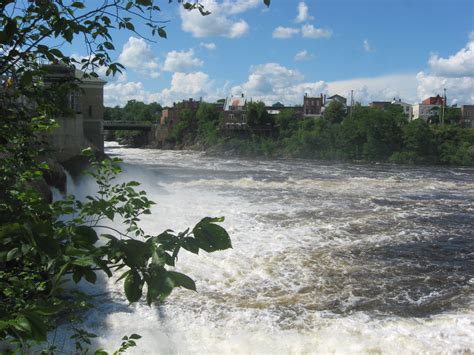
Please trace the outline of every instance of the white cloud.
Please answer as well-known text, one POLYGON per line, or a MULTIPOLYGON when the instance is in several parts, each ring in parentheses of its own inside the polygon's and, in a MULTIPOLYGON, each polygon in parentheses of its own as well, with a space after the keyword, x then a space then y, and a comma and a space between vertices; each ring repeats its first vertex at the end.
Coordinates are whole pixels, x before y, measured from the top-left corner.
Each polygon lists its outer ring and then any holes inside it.
POLYGON ((191 49, 187 51, 172 51, 167 54, 163 67, 163 71, 180 72, 186 72, 203 65, 203 61, 195 57, 194 56, 194 51, 191 49))
POLYGON ((465 76, 463 77, 447 77, 430 74, 422 71, 417 74, 416 78, 418 81, 418 97, 420 101, 430 96, 443 95, 443 91, 446 87, 447 91, 448 105, 456 103, 461 104, 472 104, 474 101, 474 77, 465 76))
POLYGON ((283 39, 290 38, 299 33, 299 29, 295 28, 279 26, 278 27, 274 29, 273 34, 272 33, 273 38, 283 39))
POLYGON ((366 104, 372 101, 391 101, 394 97, 401 98, 404 102, 415 103, 417 100, 417 94, 416 92, 417 82, 415 74, 392 74, 373 77, 354 78, 346 80, 327 82, 329 95, 338 94, 346 97, 349 103, 351 90, 353 90, 354 100, 361 103, 366 104))
POLYGON ((472 37, 465 47, 460 50, 455 54, 445 58, 440 57, 436 54, 432 54, 429 59, 430 71, 434 74, 449 77, 462 77, 467 76, 474 77, 474 35, 472 37))
POLYGON ((119 106, 123 106, 128 101, 133 99, 145 102, 148 102, 147 98, 148 94, 145 90, 141 82, 119 82, 115 83, 110 83, 104 86, 104 105, 110 107, 119 106))
POLYGON ((295 21, 299 23, 304 22, 308 20, 313 19, 313 17, 309 15, 308 8, 308 7, 304 1, 301 1, 298 5, 297 10, 298 8, 298 14, 295 20, 295 21))
POLYGON ((221 4, 214 0, 202 0, 201 2, 204 6, 206 10, 212 13, 207 16, 203 16, 197 11, 188 11, 180 8, 180 14, 182 22, 182 30, 189 32, 195 37, 221 36, 231 38, 237 38, 246 34, 249 30, 249 26, 245 20, 236 18, 236 16, 262 4, 261 0, 244 0, 236 2, 229 0, 224 0, 221 4))
POLYGON ((277 63, 266 63, 266 64, 251 66, 248 79, 245 83, 235 86, 230 90, 232 94, 237 95, 244 93, 247 97, 251 97, 255 100, 261 100, 269 104, 279 101, 288 104, 301 104, 305 93, 312 95, 318 95, 326 89, 324 81, 310 82, 304 82, 304 76, 296 70, 287 68, 277 63))
POLYGON ((418 84, 418 98, 421 100, 430 96, 434 96, 438 94, 442 95, 445 87, 447 91, 448 104, 472 104, 474 101, 474 32, 469 34, 469 39, 465 47, 461 49, 456 53, 446 58, 442 58, 435 54, 431 55, 428 61, 429 68, 428 72, 420 71, 417 76, 418 84))
POLYGON ((328 29, 323 29, 317 28, 312 25, 308 24, 304 25, 303 25, 301 30, 302 34, 303 37, 308 38, 318 39, 321 38, 330 38, 332 35, 332 31, 328 29))
POLYGON ((200 46, 209 50, 215 50, 217 48, 216 44, 211 42, 210 43, 206 43, 202 42, 201 41, 200 46))
POLYGON ((363 43, 363 47, 366 52, 371 52, 371 53, 375 52, 375 50, 369 43, 368 39, 364 39, 363 43))
POLYGON ((104 104, 107 106, 113 106, 117 105, 122 106, 129 100, 135 99, 146 103, 153 102, 157 102, 163 105, 170 105, 175 102, 185 99, 192 98, 198 99, 202 97, 206 99, 214 100, 223 95, 215 89, 208 75, 202 72, 185 73, 179 72, 175 72, 172 77, 169 88, 165 88, 160 91, 154 92, 146 90, 141 82, 111 83, 106 85, 104 89, 104 104))
POLYGON ((118 61, 128 69, 132 69, 141 74, 155 78, 159 76, 159 64, 149 44, 142 38, 130 37, 124 45, 121 53, 118 58, 118 61))
POLYGON ((305 61, 309 60, 314 56, 311 54, 306 50, 303 50, 297 53, 296 54, 294 58, 295 61, 305 61))

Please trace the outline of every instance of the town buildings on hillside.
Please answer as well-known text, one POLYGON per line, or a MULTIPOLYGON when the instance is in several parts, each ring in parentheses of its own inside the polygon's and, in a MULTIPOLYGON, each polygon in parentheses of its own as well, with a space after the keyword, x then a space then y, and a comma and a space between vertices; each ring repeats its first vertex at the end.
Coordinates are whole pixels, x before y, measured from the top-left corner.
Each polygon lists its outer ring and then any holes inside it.
MULTIPOLYGON (((448 110, 446 97, 438 96, 425 98, 421 103, 411 104, 403 101, 399 98, 395 98, 391 101, 374 101, 369 103, 369 107, 377 109, 384 110, 393 105, 400 106, 408 120, 421 119, 431 122, 441 121, 443 117, 445 110, 448 110)), ((322 93, 318 96, 310 96, 306 94, 303 96, 302 105, 296 106, 286 106, 279 102, 265 108, 269 115, 277 115, 283 110, 291 109, 295 112, 295 116, 301 118, 312 117, 317 118, 324 114, 324 110, 331 102, 335 101, 341 103, 348 111, 347 98, 337 94, 328 97, 322 93)), ((221 126, 222 129, 232 130, 247 129, 247 105, 253 101, 242 94, 239 96, 234 96, 228 97, 220 103, 216 104, 219 112, 223 112, 221 126)), ((179 110, 186 108, 196 112, 199 107, 201 100, 197 101, 191 98, 180 103, 164 109, 161 120, 162 125, 166 124, 169 128, 173 127, 179 119, 179 110)), ((474 105, 464 105, 457 109, 460 111, 460 124, 464 127, 474 127, 474 105)), ((453 106, 448 108, 453 111, 453 106)))

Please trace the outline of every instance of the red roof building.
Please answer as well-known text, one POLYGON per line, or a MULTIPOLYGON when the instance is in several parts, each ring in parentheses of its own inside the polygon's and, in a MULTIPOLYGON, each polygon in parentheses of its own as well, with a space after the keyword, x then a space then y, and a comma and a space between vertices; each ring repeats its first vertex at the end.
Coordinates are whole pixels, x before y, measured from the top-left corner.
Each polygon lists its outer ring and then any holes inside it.
POLYGON ((428 105, 443 105, 444 103, 444 98, 439 95, 435 96, 437 97, 430 97, 422 101, 423 104, 428 105))

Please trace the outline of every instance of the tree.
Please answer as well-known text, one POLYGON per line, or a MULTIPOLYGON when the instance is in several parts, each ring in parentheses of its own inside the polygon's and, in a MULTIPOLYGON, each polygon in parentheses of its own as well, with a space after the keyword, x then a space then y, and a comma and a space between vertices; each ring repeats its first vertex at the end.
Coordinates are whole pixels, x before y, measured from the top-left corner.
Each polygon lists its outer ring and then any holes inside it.
POLYGON ((273 120, 271 116, 267 113, 266 107, 264 103, 260 101, 256 102, 251 102, 247 104, 247 122, 249 126, 256 126, 273 125, 273 120))
POLYGON ((346 115, 346 107, 340 102, 336 100, 332 100, 328 105, 325 110, 323 115, 325 119, 334 124, 335 123, 341 123, 344 119, 346 115))
MULTIPOLYGON (((77 65, 92 76, 97 76, 97 69, 105 68, 107 75, 121 71, 124 67, 110 58, 110 51, 114 49, 112 38, 113 29, 124 29, 141 36, 135 29, 134 21, 144 21, 153 36, 166 37, 164 23, 156 18, 160 9, 150 0, 103 0, 97 8, 84 1, 36 0, 24 2, 4 0, 0 4, 0 119, 0 338, 12 343, 16 352, 27 352, 29 343, 45 341, 48 330, 54 328, 60 318, 65 319, 75 308, 75 296, 67 295, 61 286, 65 275, 70 275, 75 283, 84 278, 87 282, 95 283, 97 270, 110 276, 118 270, 124 271, 121 277, 127 299, 131 302, 141 300, 145 284, 147 291, 145 297, 148 304, 163 300, 176 286, 195 290, 194 281, 187 276, 166 268, 174 265, 178 252, 183 249, 196 254, 201 250, 211 252, 232 247, 227 232, 218 224, 223 218, 205 218, 192 229, 177 234, 170 230, 154 235, 146 235, 138 224, 140 215, 149 213, 152 203, 143 191, 135 191, 139 183, 133 182, 113 185, 113 179, 120 170, 116 160, 93 161, 93 169, 90 173, 97 181, 99 189, 98 196, 90 196, 86 202, 77 201, 72 197, 50 204, 39 192, 42 176, 49 167, 40 158, 45 149, 40 137, 54 126, 53 118, 61 114, 60 99, 74 88, 74 82, 62 82, 45 87, 40 79, 47 69, 40 62, 58 62, 77 65), (64 42, 83 41, 87 50, 87 57, 79 59, 66 55, 50 41, 64 42), (94 229, 100 223, 120 216, 125 222, 123 231, 108 227, 111 233, 98 235, 94 229), (98 238, 104 239, 104 245, 96 246, 98 238), (59 216, 71 216, 66 221, 59 216)), ((177 0, 186 10, 197 9, 204 15, 208 14, 200 3, 177 0)), ((122 349, 127 349, 138 336, 131 336, 122 345, 122 349)), ((82 332, 75 339, 83 339, 89 335, 82 332)))

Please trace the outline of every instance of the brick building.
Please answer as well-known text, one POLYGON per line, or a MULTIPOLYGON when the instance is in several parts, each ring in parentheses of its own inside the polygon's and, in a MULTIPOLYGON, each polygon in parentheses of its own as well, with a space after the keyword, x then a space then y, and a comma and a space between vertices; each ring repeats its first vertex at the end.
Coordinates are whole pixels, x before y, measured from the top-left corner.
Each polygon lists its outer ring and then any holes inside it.
POLYGON ((435 96, 437 97, 430 97, 422 101, 422 104, 427 105, 438 105, 442 106, 444 103, 444 98, 439 95, 435 96))
POLYGON ((162 114, 160 121, 161 126, 167 125, 170 129, 178 122, 179 118, 179 111, 184 109, 188 109, 196 113, 200 106, 201 100, 197 101, 190 97, 189 100, 184 100, 179 103, 173 103, 173 107, 167 107, 163 109, 162 114))
POLYGON ((325 98, 322 93, 319 97, 310 97, 306 94, 305 94, 303 102, 303 115, 306 116, 317 116, 321 115, 322 109, 325 103, 325 98))
POLYGON ((384 110, 382 109, 386 109, 391 103, 390 101, 374 101, 369 103, 369 107, 384 110))
POLYGON ((474 105, 462 105, 461 108, 461 122, 460 122, 463 127, 470 128, 474 128, 474 105))

